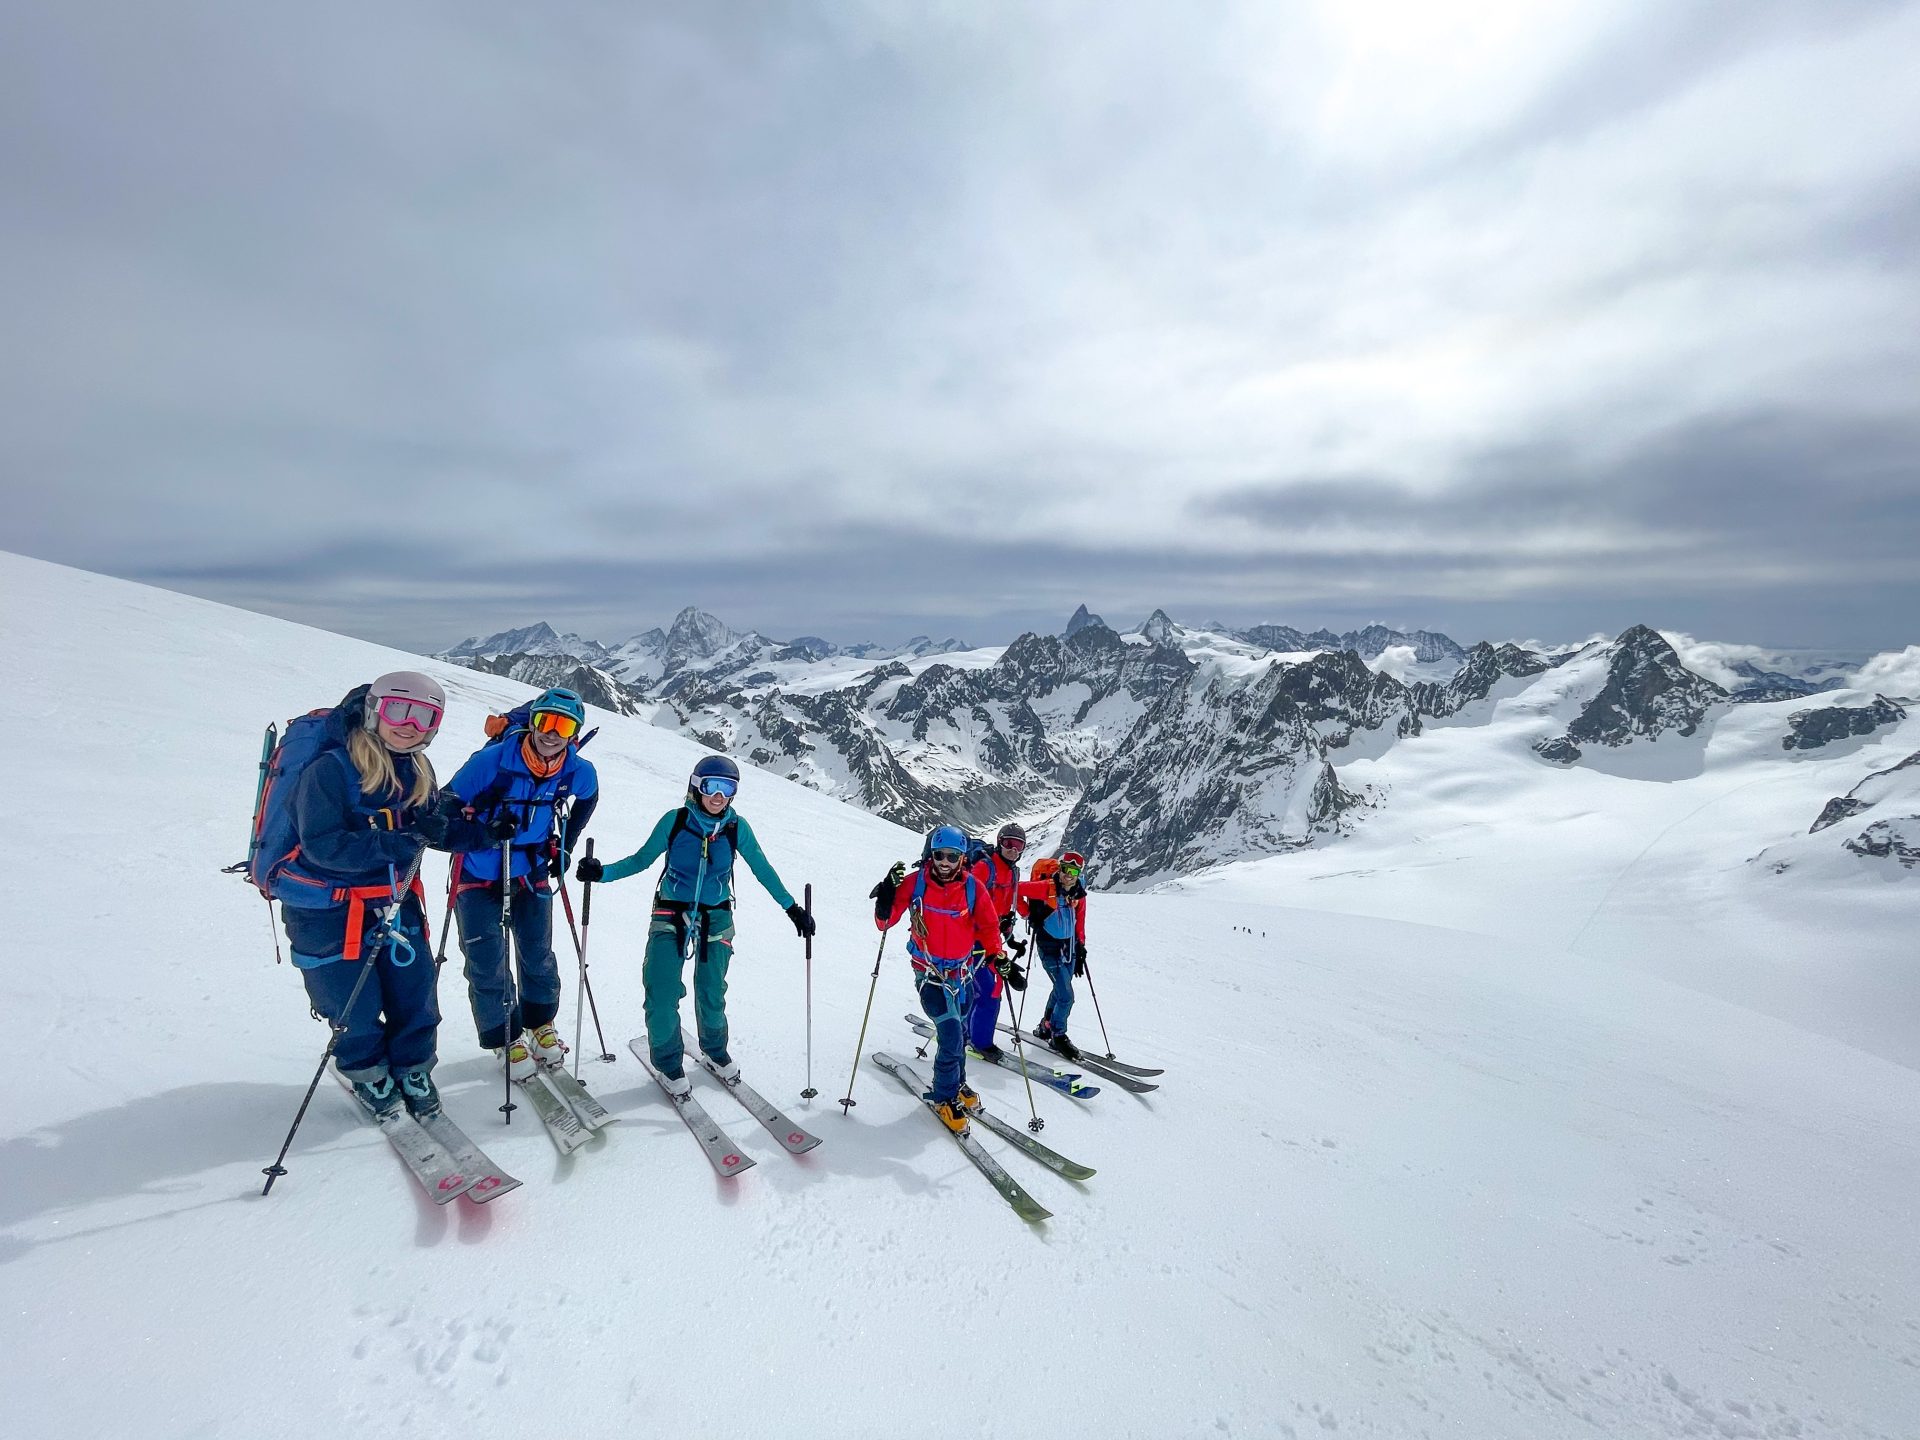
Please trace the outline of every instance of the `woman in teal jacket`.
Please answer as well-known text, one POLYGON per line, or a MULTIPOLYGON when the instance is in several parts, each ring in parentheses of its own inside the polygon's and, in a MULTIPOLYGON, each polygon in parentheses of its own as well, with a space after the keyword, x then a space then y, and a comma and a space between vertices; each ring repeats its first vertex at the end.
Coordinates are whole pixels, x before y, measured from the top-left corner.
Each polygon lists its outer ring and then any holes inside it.
POLYGON ((814 934, 814 920, 792 897, 763 853, 747 820, 731 808, 740 781, 737 765, 725 756, 708 756, 694 767, 684 805, 664 814, 639 852, 609 864, 584 858, 575 871, 581 882, 612 882, 648 871, 663 855, 667 862, 655 896, 643 969, 647 1034, 652 1063, 676 1096, 688 1094, 679 1006, 686 993, 684 975, 687 953, 694 955, 695 1016, 700 1049, 723 1081, 739 1075, 728 1051, 729 1032, 725 1010, 727 972, 733 949, 733 864, 741 856, 772 897, 782 905, 803 939, 814 934))

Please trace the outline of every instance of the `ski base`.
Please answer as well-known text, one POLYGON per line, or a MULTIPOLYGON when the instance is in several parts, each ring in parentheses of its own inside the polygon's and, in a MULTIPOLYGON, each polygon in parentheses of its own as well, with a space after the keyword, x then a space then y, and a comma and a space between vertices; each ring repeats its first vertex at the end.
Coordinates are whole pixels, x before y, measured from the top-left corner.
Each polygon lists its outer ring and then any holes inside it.
POLYGON ((447 1204, 474 1186, 481 1177, 467 1174, 458 1164, 446 1146, 435 1139, 401 1106, 384 1118, 376 1115, 362 1102, 349 1081, 335 1069, 333 1073, 348 1094, 356 1109, 377 1127, 408 1168, 427 1195, 437 1204, 447 1204))
POLYGON ((738 1077, 730 1081, 722 1079, 713 1064, 692 1045, 687 1044, 687 1053, 695 1057, 700 1065, 737 1099, 789 1154, 803 1154, 822 1144, 821 1140, 793 1122, 784 1113, 738 1077))
MULTIPOLYGON (((1087 1072, 1098 1076, 1134 1093, 1144 1093, 1157 1090, 1160 1086, 1127 1073, 1082 1051, 1079 1058, 1070 1062, 1081 1067, 1087 1072)), ((1051 1055, 1057 1054, 1045 1040, 1024 1029, 1017 1032, 1024 1045, 1051 1055)), ((1003 1023, 997 1028, 1008 1034, 1016 1033, 1013 1026, 1003 1023)))
POLYGON ((724 1177, 733 1177, 757 1163, 735 1147, 722 1129, 692 1096, 676 1097, 667 1087, 665 1079, 653 1066, 645 1037, 629 1041, 629 1048, 655 1081, 695 1138, 716 1173, 724 1177))
MULTIPOLYGON (((951 1130, 936 1118, 943 1131, 950 1136, 1020 1218, 1033 1223, 1051 1218, 1051 1213, 1018 1184, 992 1156, 985 1151, 971 1134, 951 1130)), ((923 1098, 928 1083, 911 1065, 884 1052, 874 1052, 873 1063, 890 1074, 931 1112, 934 1106, 923 1098)))
MULTIPOLYGON (((1023 1071, 1019 1058, 1010 1051, 1003 1050, 998 1060, 991 1060, 969 1044, 965 1050, 969 1058, 985 1063, 992 1063, 1077 1099, 1086 1100, 1099 1095, 1100 1087, 1083 1083, 1078 1073, 1045 1066, 1029 1058, 1023 1071)), ((921 1016, 909 1014, 904 1018, 923 1038, 933 1039, 935 1033, 931 1025, 921 1016)))

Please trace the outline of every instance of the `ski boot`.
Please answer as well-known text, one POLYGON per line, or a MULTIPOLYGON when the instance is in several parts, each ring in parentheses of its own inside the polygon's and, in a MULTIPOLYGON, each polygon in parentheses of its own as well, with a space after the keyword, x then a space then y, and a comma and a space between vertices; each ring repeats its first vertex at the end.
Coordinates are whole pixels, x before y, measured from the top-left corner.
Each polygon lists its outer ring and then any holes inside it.
POLYGON ((372 1081, 350 1081, 355 1095, 377 1120, 385 1120, 399 1111, 403 1102, 401 1091, 390 1074, 383 1073, 372 1081))
MULTIPOLYGON (((525 1036, 514 1038, 504 1050, 509 1077, 515 1082, 524 1083, 536 1075, 538 1067, 525 1036)), ((502 1050, 494 1050, 496 1057, 502 1054, 502 1050)))
POLYGON ((931 1101, 934 1114, 951 1130, 960 1134, 968 1133, 968 1114, 957 1096, 953 1101, 931 1101))
POLYGON ((959 1087, 956 1099, 958 1104, 966 1113, 971 1114, 979 1110, 981 1103, 980 1095, 963 1082, 959 1087))
POLYGON ((533 1028, 526 1033, 526 1038, 534 1060, 543 1067, 556 1069, 564 1066, 567 1049, 553 1024, 549 1022, 533 1028))
POLYGON ((690 1096, 691 1082, 684 1074, 672 1075, 662 1071, 661 1078, 663 1085, 671 1097, 677 1102, 685 1100, 690 1096))
POLYGON ((733 1062, 728 1052, 723 1049, 715 1052, 702 1052, 713 1068, 713 1073, 724 1083, 731 1085, 739 1078, 740 1068, 737 1063, 733 1062))
POLYGON ((999 1064, 1004 1054, 1002 1048, 996 1044, 990 1043, 983 1047, 979 1047, 974 1053, 981 1059, 989 1063, 999 1064))
POLYGON ((440 1096, 432 1080, 429 1066, 417 1066, 401 1070, 397 1076, 399 1092, 408 1112, 416 1118, 430 1116, 441 1108, 440 1096))
POLYGON ((1068 1037, 1065 1032, 1056 1032, 1047 1037, 1048 1048, 1070 1061, 1077 1061, 1081 1058, 1079 1049, 1068 1037))

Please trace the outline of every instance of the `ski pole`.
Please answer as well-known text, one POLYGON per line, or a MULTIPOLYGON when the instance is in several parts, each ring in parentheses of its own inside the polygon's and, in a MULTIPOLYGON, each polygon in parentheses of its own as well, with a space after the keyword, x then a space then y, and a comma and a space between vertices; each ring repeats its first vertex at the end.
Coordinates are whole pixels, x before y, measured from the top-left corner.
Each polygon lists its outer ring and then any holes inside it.
POLYGON ((607 1047, 590 978, 590 967, 586 959, 586 930, 590 920, 590 902, 592 882, 583 882, 583 906, 578 929, 576 929, 570 897, 563 880, 561 890, 563 905, 580 963, 581 984, 589 1014, 595 1023, 597 1040, 601 1047, 598 1059, 604 1063, 614 1063, 618 1059, 607 1047))
MULTIPOLYGON (((586 953, 583 935, 576 929, 569 893, 566 886, 566 876, 563 871, 559 881, 564 911, 575 943, 579 964, 579 986, 576 998, 576 1035, 574 1069, 574 1078, 578 1080, 580 1055, 584 1040, 584 1017, 583 1010, 586 991, 586 953)), ((590 909, 591 882, 583 882, 583 909, 590 909)), ((585 846, 585 858, 593 858, 593 838, 587 838, 585 846)))
MULTIPOLYGON (((262 1172, 268 1177, 261 1195, 268 1195, 276 1180, 287 1173, 284 1162, 327 1065, 347 1028, 347 1021, 383 949, 395 935, 405 907, 403 899, 387 916, 373 938, 360 974, 338 1018, 330 1020, 330 1036, 285 1140, 274 1162, 262 1172)), ((405 880, 398 887, 402 896, 410 889, 424 855, 424 846, 408 867, 405 880)))
POLYGON ((843 1117, 850 1114, 850 1108, 857 1103, 852 1093, 864 1044, 864 1040, 888 934, 883 930, 872 974, 868 999, 857 1044, 853 1070, 850 1074, 848 1092, 841 1102, 843 1106, 843 1117))
POLYGON ((452 922, 454 909, 454 872, 450 869, 447 905, 443 918, 442 931, 435 958, 435 967, 436 981, 445 960, 447 941, 452 922))
POLYGON ((1086 965, 1084 955, 1081 955, 1081 962, 1088 984, 1090 995, 1093 1000, 1103 1037, 1103 1043, 1107 1045, 1106 1058, 1110 1060, 1115 1058, 1106 1029, 1090 967, 1086 965))
MULTIPOLYGON (((811 981, 813 939, 811 923, 808 934, 804 937, 805 947, 805 1004, 806 1026, 806 1086, 801 1093, 801 1099, 809 1100, 817 1095, 817 1090, 812 1084, 811 1076, 813 1031, 811 981)), ((809 882, 803 889, 803 907, 810 921, 812 917, 812 887, 809 882)))
POLYGON ((512 1113, 516 1106, 512 1096, 512 1073, 511 1050, 514 1038, 513 1023, 518 1006, 511 932, 511 874, 512 844, 509 838, 501 843, 502 920, 501 927, 504 984, 503 997, 505 1012, 503 1019, 503 1105, 499 1107, 505 1118, 504 1123, 510 1126, 512 1113))

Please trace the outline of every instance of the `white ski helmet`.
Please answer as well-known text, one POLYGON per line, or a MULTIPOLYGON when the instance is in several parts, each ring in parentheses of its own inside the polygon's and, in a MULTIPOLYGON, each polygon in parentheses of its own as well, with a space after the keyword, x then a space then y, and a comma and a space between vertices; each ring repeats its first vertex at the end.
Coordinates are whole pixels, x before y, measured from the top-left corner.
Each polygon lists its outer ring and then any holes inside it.
POLYGON ((430 705, 443 715, 446 707, 446 697, 443 688, 431 677, 419 672, 399 671, 380 675, 369 687, 364 704, 363 725, 370 730, 374 728, 382 700, 393 698, 410 700, 430 705))

